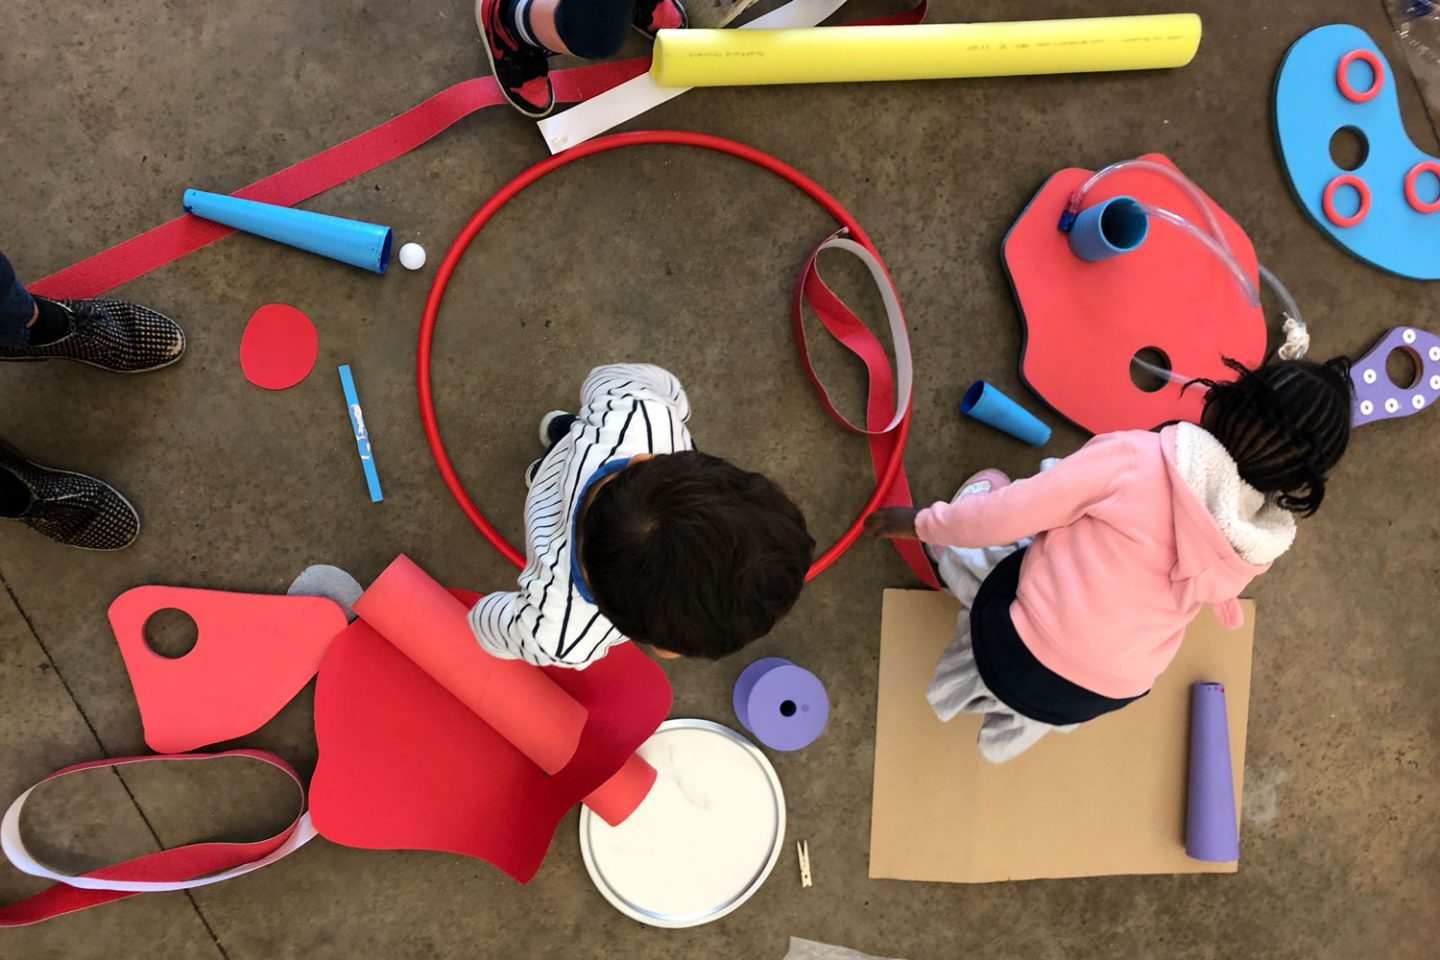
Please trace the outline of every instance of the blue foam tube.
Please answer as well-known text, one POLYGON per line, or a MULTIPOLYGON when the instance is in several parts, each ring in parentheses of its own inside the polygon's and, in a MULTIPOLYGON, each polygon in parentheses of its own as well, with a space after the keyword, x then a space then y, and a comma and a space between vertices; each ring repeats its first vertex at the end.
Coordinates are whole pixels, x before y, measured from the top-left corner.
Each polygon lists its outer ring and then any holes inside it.
POLYGON ((1086 207, 1078 213, 1068 233, 1069 244, 1073 253, 1084 260, 1094 262, 1129 252, 1139 247, 1148 234, 1148 216, 1138 201, 1131 197, 1122 195, 1109 198, 1086 207))
POLYGON ((968 388, 960 405, 960 412, 989 425, 1034 446, 1043 446, 1051 437, 1051 428, 987 381, 977 380, 968 388))
POLYGON ((184 209, 189 213, 310 252, 378 273, 384 273, 389 263, 393 236, 391 227, 191 189, 186 189, 183 199, 184 209))

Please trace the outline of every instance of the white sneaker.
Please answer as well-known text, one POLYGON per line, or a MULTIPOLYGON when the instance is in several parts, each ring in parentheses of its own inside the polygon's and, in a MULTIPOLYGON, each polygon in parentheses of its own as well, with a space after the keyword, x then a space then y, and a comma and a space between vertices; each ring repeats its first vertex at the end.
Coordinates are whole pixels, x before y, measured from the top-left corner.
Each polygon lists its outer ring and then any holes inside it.
POLYGON ((563 435, 575 419, 575 415, 563 410, 553 410, 543 416, 538 427, 538 436, 542 448, 548 451, 563 435), (562 418, 568 419, 561 430, 560 423, 562 418), (559 434, 552 436, 552 432, 559 434))

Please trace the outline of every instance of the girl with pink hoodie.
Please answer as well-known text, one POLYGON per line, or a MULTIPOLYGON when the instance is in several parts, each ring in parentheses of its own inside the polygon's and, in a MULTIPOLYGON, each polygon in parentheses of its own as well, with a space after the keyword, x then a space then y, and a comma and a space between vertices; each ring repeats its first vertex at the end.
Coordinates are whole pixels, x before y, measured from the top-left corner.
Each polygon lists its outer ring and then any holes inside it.
POLYGON ((1352 399, 1346 359, 1321 364, 1298 360, 1271 361, 1253 371, 1230 361, 1239 378, 1232 382, 1196 381, 1208 388, 1200 426, 1182 422, 1154 432, 1128 431, 1098 435, 1077 452, 1033 477, 1012 482, 999 471, 985 470, 968 480, 954 499, 921 510, 890 508, 873 513, 866 526, 880 536, 925 540, 948 590, 967 607, 932 677, 927 697, 942 721, 966 711, 985 715, 977 742, 983 755, 996 764, 1015 757, 1054 729, 1065 731, 1143 697, 1173 658, 1189 621, 1207 604, 1232 629, 1242 623, 1238 594, 1293 543, 1296 517, 1313 514, 1324 498, 1326 473, 1338 462, 1348 442, 1352 399))

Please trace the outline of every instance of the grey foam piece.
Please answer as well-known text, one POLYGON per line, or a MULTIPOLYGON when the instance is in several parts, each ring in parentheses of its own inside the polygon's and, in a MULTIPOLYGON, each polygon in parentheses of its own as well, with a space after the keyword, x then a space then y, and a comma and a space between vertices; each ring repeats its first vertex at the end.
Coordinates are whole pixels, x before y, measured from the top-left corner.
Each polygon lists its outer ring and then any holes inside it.
POLYGON ((334 601, 343 608, 348 620, 352 621, 357 618, 352 606, 361 596, 363 589, 357 580, 345 570, 331 565, 317 564, 308 567, 297 576, 287 590, 287 594, 325 597, 334 601))
POLYGON ((791 937, 789 950, 783 960, 885 960, 885 958, 875 957, 852 949, 811 941, 796 937, 791 937))

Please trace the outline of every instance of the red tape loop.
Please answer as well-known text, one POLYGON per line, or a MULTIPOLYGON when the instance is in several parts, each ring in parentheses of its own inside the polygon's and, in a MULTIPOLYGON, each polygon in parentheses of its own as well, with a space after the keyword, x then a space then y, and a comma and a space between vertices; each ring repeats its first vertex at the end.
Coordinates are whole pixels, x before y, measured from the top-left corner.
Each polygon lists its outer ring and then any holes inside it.
MULTIPOLYGON (((875 249, 853 216, 818 184, 779 159, 742 143, 701 133, 663 130, 619 134, 590 140, 537 163, 504 185, 475 212, 447 251, 434 278, 424 310, 417 353, 417 391, 426 438, 444 482, 461 509, 491 545, 517 567, 523 566, 526 558, 497 531, 476 506, 453 467, 439 432, 431 379, 431 354, 435 327, 448 282, 470 243, 491 218, 523 189, 558 168, 598 153, 631 146, 660 144, 692 146, 727 154, 760 166, 786 180, 816 201, 839 222, 849 238, 832 237, 826 244, 853 244, 874 259, 882 292, 891 285, 875 249)), ((841 537, 814 561, 806 579, 812 579, 835 562, 860 536, 865 517, 881 506, 911 504, 902 458, 910 423, 907 386, 904 406, 897 410, 893 378, 881 343, 831 294, 817 280, 811 281, 814 254, 801 274, 800 284, 811 296, 809 301, 833 335, 864 360, 871 375, 867 420, 877 484, 860 512, 841 537)), ((932 568, 916 541, 896 541, 897 548, 925 584, 938 587, 932 568)), ((813 384, 819 382, 810 367, 802 338, 801 355, 813 384)), ((842 423, 824 394, 821 400, 842 423)), ((902 379, 908 384, 909 373, 902 369, 902 379)), ((899 316, 898 297, 893 308, 899 316)))
MULTIPOLYGON (((893 283, 881 262, 864 247, 846 238, 848 232, 842 229, 834 234, 813 251, 805 265, 795 289, 792 313, 794 329, 806 374, 819 395, 823 406, 832 417, 852 431, 870 436, 885 434, 897 428, 910 406, 913 390, 913 362, 906 324, 893 283), (804 307, 808 305, 830 334, 865 363, 873 393, 879 384, 890 381, 890 367, 874 336, 821 279, 818 268, 818 255, 829 249, 845 250, 860 259, 868 269, 881 294, 895 351, 895 390, 891 418, 876 429, 856 425, 838 411, 828 390, 809 361, 809 351, 804 322, 804 307)), ((876 420, 876 409, 866 411, 870 422, 876 420)))
POLYGON ((1369 49, 1359 48, 1351 51, 1342 56, 1337 66, 1336 81, 1339 92, 1349 100, 1356 103, 1364 103, 1378 95, 1384 84, 1385 72, 1383 64, 1377 54, 1369 49), (1373 80, 1370 87, 1363 91, 1357 91, 1350 82, 1347 69, 1357 60, 1366 64, 1371 68, 1373 80))
MULTIPOLYGON (((183 890, 216 883, 259 869, 292 853, 316 835, 307 813, 300 813, 290 825, 270 838, 250 843, 207 842, 166 849, 78 875, 61 873, 43 865, 24 845, 19 825, 25 802, 40 783, 19 795, 0 820, 0 843, 7 858, 24 873, 59 881, 31 897, 0 907, 0 927, 23 926, 144 892, 183 890)), ((294 781, 303 810, 305 793, 300 777, 288 763, 270 752, 254 750, 234 750, 211 754, 152 755, 85 762, 66 767, 41 780, 41 784, 84 770, 160 761, 198 762, 238 758, 252 759, 279 769, 294 781)))
POLYGON ((1428 214, 1440 211, 1440 196, 1431 201, 1425 201, 1420 199, 1418 191, 1418 178, 1423 174, 1428 172, 1440 179, 1440 162, 1427 159, 1416 163, 1407 173, 1404 182, 1404 191, 1406 199, 1410 206, 1419 213, 1428 214))
POLYGON ((1367 184, 1358 176, 1346 173, 1338 175, 1329 182, 1325 188, 1322 199, 1322 208, 1328 220, 1337 227, 1347 228, 1359 224, 1369 213, 1371 195, 1367 184), (1350 186, 1356 191, 1358 198, 1358 207, 1355 213, 1347 216, 1339 214, 1335 206, 1335 194, 1341 186, 1350 186))

